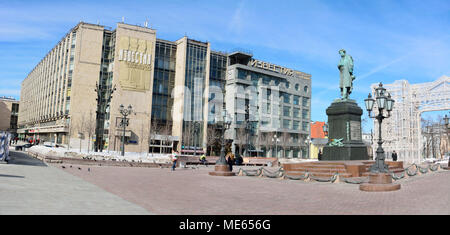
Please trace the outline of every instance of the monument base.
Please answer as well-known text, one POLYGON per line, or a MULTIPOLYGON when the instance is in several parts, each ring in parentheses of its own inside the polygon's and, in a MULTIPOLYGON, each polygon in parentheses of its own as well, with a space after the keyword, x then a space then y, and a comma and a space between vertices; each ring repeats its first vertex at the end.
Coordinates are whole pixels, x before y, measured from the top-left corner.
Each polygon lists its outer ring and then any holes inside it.
POLYGON ((369 160, 369 157, 367 153, 367 147, 363 144, 344 144, 344 146, 343 147, 331 146, 325 146, 323 149, 323 153, 322 160, 325 161, 336 161, 340 160, 344 161, 357 160, 369 160))
POLYGON ((361 191, 376 192, 393 191, 401 189, 401 185, 392 183, 392 178, 390 174, 386 173, 370 173, 369 176, 369 181, 370 182, 361 184, 359 188, 360 188, 361 191))
POLYGON ((236 174, 236 173, 229 170, 229 166, 227 165, 215 165, 215 171, 209 172, 209 175, 216 176, 235 176, 236 174))
POLYGON ((326 113, 328 117, 329 135, 330 142, 323 149, 323 155, 321 160, 326 161, 336 161, 343 160, 341 161, 362 160, 369 160, 367 149, 367 147, 362 140, 361 125, 361 115, 364 113, 355 100, 347 99, 348 100, 337 99, 327 108, 326 113))

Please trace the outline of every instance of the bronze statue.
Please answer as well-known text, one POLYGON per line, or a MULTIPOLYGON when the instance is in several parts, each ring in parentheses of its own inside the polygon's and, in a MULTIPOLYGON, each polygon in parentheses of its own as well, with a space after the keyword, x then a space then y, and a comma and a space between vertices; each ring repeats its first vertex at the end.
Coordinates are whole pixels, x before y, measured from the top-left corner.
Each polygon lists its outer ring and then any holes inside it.
POLYGON ((342 56, 338 65, 338 69, 340 70, 340 82, 339 84, 341 92, 341 98, 344 100, 348 99, 350 94, 351 94, 353 86, 353 79, 354 81, 355 77, 353 74, 353 59, 350 55, 346 54, 346 51, 343 49, 339 50, 340 55, 342 56))

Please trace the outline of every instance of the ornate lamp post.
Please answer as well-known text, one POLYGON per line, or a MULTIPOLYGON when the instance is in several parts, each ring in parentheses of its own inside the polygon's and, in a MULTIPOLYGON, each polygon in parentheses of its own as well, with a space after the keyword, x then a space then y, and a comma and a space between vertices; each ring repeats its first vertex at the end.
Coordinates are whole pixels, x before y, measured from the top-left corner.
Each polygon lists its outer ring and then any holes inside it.
POLYGON ((221 125, 222 134, 221 149, 220 156, 218 160, 215 165, 215 171, 211 172, 209 172, 210 175, 217 176, 234 176, 235 174, 236 173, 230 171, 225 157, 225 131, 230 128, 231 123, 231 119, 228 114, 226 110, 225 109, 222 113, 222 119, 223 120, 219 121, 219 125, 221 125))
POLYGON ((123 104, 121 104, 119 108, 119 110, 122 115, 121 121, 120 123, 120 127, 123 127, 122 141, 121 150, 121 155, 124 156, 125 154, 125 140, 126 126, 130 125, 129 124, 129 119, 126 117, 132 113, 132 107, 130 104, 127 109, 125 109, 123 104))
POLYGON ((388 118, 391 116, 390 112, 392 111, 395 100, 394 102, 389 93, 387 93, 385 88, 383 88, 383 85, 380 81, 379 87, 375 89, 375 99, 372 98, 371 94, 369 94, 367 99, 365 99, 365 105, 368 112, 370 118, 374 118, 378 120, 379 128, 378 149, 377 147, 376 155, 375 164, 370 167, 369 183, 363 184, 360 185, 360 190, 367 191, 391 191, 400 189, 400 184, 392 184, 392 178, 389 172, 388 166, 385 163, 385 155, 384 151, 382 147, 383 140, 382 139, 381 127, 383 119, 388 118), (376 100, 378 108, 378 114, 375 116, 370 115, 376 100), (387 115, 384 115, 384 110, 387 110, 387 115))
POLYGON ((369 113, 369 118, 374 118, 378 120, 379 128, 379 132, 378 147, 376 153, 376 161, 374 165, 370 169, 371 172, 376 173, 388 173, 389 171, 387 166, 385 163, 385 155, 384 151, 382 147, 383 140, 382 139, 381 127, 383 119, 388 118, 391 116, 390 112, 392 111, 393 107, 395 101, 391 98, 390 94, 386 95, 386 90, 380 82, 378 89, 376 87, 376 100, 378 108, 378 115, 374 116, 370 115, 373 108, 375 100, 372 97, 370 93, 368 97, 365 101, 366 108, 369 113), (388 111, 386 117, 383 112, 384 110, 388 111))

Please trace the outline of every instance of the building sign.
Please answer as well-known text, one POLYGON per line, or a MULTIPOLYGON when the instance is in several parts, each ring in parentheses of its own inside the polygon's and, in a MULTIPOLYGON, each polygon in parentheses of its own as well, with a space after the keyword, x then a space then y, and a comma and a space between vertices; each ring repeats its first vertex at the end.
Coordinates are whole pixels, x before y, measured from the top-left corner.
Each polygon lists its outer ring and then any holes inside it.
POLYGON ((303 77, 304 73, 287 68, 277 65, 254 59, 252 59, 249 64, 252 68, 253 67, 259 68, 271 71, 285 75, 293 77, 303 77))
POLYGON ((152 55, 154 44, 154 42, 146 40, 130 37, 121 37, 119 41, 118 50, 119 72, 119 81, 122 89, 136 91, 147 91, 150 89, 150 85, 152 66, 152 55))
MULTIPOLYGON (((119 51, 119 61, 124 61, 129 62, 133 64, 142 65, 150 65, 151 63, 151 55, 140 52, 127 50, 125 49, 123 49, 119 51)), ((150 66, 141 66, 141 68, 145 70, 145 69, 150 70, 150 66)))

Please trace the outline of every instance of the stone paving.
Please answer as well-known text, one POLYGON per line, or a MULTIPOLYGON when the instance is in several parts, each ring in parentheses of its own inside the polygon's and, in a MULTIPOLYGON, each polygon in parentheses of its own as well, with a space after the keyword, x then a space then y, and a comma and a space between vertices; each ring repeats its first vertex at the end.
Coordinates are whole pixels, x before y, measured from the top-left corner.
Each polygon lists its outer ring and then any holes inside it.
MULTIPOLYGON (((90 173, 86 167, 80 166, 83 170, 77 170, 78 165, 64 170, 136 204, 158 214, 260 214, 281 214, 285 215, 298 214, 444 214, 450 214, 450 171, 442 171, 430 173, 401 180, 401 190, 393 192, 364 192, 359 190, 359 185, 342 183, 335 184, 318 182, 308 182, 244 176, 226 177, 220 177, 207 175, 215 168, 202 166, 197 169, 179 169, 173 172, 166 168, 95 167, 90 167, 90 173)), ((238 171, 239 167, 234 166, 234 171, 238 171)))
MULTIPOLYGON (((435 172, 400 180, 402 187, 399 191, 389 192, 361 192, 358 184, 310 182, 244 176, 224 177, 210 176, 207 172, 214 171, 214 166, 180 169, 173 172, 166 168, 114 167, 59 164, 52 164, 48 166, 36 165, 21 165, 9 164, 0 166, 0 214, 175 214, 179 215, 188 214, 192 215, 219 214, 267 215, 326 214, 450 214, 450 171, 435 172)), ((235 165, 234 171, 238 171, 240 167, 235 165)))
POLYGON ((34 159, 29 159, 23 152, 12 152, 12 159, 11 164, 0 164, 0 214, 6 214, 10 215, 21 214, 122 214, 151 214, 149 211, 135 204, 129 202, 117 196, 60 169, 45 164, 34 159))

